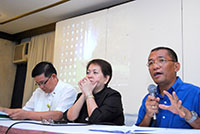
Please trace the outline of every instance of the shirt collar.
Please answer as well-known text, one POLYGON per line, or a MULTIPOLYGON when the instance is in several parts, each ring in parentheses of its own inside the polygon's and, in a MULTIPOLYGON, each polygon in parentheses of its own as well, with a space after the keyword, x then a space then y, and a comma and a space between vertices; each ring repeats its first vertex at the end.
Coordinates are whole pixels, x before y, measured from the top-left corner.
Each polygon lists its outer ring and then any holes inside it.
POLYGON ((181 77, 177 77, 177 79, 175 83, 174 83, 170 89, 168 89, 169 91, 172 87, 173 91, 175 91, 175 93, 178 89, 183 83, 183 81, 179 78, 181 77))
MULTIPOLYGON (((181 77, 177 77, 177 79, 175 83, 167 90, 171 95, 174 90, 175 92, 179 89, 177 88, 180 87, 183 83, 183 81, 179 78, 181 77)), ((157 93, 160 94, 160 91, 158 85, 157 88, 157 93)), ((161 95, 160 96, 161 98, 161 95)))
POLYGON ((60 85, 61 83, 59 79, 58 82, 56 86, 52 92, 50 93, 46 93, 47 96, 51 96, 49 95, 53 96, 56 95, 59 91, 60 85))
POLYGON ((102 94, 107 87, 104 87, 103 89, 95 94, 94 95, 94 96, 98 96, 98 95, 102 94))

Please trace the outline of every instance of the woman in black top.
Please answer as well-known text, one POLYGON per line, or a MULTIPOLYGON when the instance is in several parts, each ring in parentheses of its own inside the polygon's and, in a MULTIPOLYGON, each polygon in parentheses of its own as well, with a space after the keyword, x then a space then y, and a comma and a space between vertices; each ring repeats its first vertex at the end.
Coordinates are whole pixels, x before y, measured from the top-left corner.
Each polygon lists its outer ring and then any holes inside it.
POLYGON ((111 79, 112 75, 112 70, 111 66, 107 61, 100 59, 95 59, 91 61, 90 61, 87 66, 87 72, 86 77, 83 78, 78 84, 82 92, 83 93, 79 93, 76 101, 74 105, 68 110, 64 113, 64 118, 70 121, 79 123, 100 124, 124 125, 124 117, 123 110, 120 93, 108 87, 107 86, 111 79))

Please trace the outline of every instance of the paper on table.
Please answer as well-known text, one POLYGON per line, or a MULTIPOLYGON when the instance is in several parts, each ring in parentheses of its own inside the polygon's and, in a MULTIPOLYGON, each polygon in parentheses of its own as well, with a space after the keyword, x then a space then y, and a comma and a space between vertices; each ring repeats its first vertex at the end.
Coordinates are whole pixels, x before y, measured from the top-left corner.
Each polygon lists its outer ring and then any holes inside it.
POLYGON ((99 125, 92 125, 94 126, 90 128, 89 131, 93 132, 108 133, 123 134, 127 133, 128 134, 128 132, 130 132, 129 128, 128 128, 125 126, 113 126, 99 125))
POLYGON ((150 134, 157 133, 157 130, 156 129, 152 129, 151 127, 151 129, 145 128, 142 129, 142 128, 136 126, 132 127, 128 126, 104 126, 104 127, 102 126, 100 127, 96 127, 95 129, 95 127, 91 129, 89 129, 89 131, 98 132, 105 133, 109 133, 124 134, 143 134, 141 133, 150 134))
POLYGON ((9 118, 8 114, 4 112, 0 112, 0 119, 5 118, 9 118))
POLYGON ((0 111, 0 115, 9 115, 7 113, 3 112, 0 111))

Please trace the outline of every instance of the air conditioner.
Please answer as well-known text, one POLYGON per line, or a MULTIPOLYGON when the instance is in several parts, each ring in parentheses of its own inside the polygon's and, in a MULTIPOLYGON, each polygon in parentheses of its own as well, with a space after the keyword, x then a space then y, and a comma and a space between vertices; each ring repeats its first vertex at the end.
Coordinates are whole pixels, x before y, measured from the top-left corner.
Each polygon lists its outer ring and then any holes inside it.
POLYGON ((30 48, 30 42, 25 42, 17 45, 15 45, 15 49, 14 54, 13 63, 20 63, 27 62, 30 48))

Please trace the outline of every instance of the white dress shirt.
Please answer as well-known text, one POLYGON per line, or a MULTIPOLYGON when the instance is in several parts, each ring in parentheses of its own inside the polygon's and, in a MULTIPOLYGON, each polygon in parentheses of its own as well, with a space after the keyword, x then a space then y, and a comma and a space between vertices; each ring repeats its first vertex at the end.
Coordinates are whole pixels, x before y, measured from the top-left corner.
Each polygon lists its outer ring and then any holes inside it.
POLYGON ((60 80, 59 80, 54 90, 50 93, 45 93, 42 89, 38 88, 33 92, 33 94, 29 100, 23 108, 25 110, 29 111, 42 112, 51 110, 52 111, 59 111, 63 112, 70 108, 72 106, 76 99, 77 93, 74 87, 69 84, 65 83, 60 80))

